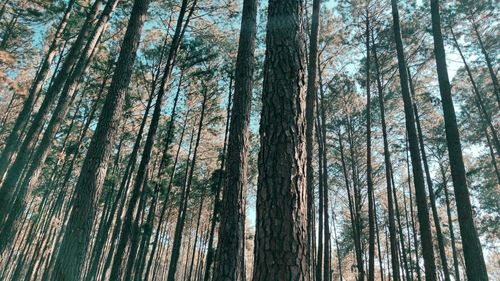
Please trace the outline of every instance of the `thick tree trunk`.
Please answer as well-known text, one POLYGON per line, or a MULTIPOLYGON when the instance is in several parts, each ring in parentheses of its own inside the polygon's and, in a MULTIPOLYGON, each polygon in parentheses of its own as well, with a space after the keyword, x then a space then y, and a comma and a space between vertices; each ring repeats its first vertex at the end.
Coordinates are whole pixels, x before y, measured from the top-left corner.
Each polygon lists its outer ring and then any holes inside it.
POLYGON ((448 76, 446 61, 446 57, 443 40, 441 32, 441 23, 438 0, 431 0, 431 5, 432 27, 434 43, 434 52, 435 56, 442 104, 444 115, 446 136, 449 155, 452 178, 454 187, 458 213, 458 217, 462 239, 467 275, 470 280, 488 280, 488 276, 480 242, 478 234, 475 226, 467 183, 464 161, 463 160, 461 143, 455 111, 451 94, 451 87, 448 76))
POLYGON ((303 2, 299 0, 288 0, 286 1, 270 1, 268 9, 268 20, 266 44, 267 48, 265 61, 260 134, 261 138, 261 149, 259 155, 259 170, 257 200, 257 213, 253 281, 282 280, 293 280, 302 281, 309 280, 309 267, 307 237, 307 200, 305 138, 305 60, 303 33, 303 2))
POLYGON ((214 281, 232 281, 245 280, 244 271, 244 259, 246 190, 248 163, 248 130, 252 98, 252 87, 254 67, 254 57, 256 34, 256 20, 258 4, 258 0, 245 0, 243 4, 242 18, 238 53, 235 71, 235 89, 233 97, 228 145, 226 183, 222 192, 221 219, 218 240, 218 252, 214 270, 214 281))
POLYGON ((116 137, 122 116, 122 107, 134 64, 144 22, 149 4, 149 0, 135 0, 133 6, 114 75, 109 90, 101 115, 84 161, 78 181, 75 187, 75 197, 72 203, 72 208, 56 261, 52 279, 56 280, 78 280, 81 274, 82 266, 89 242, 96 209, 96 202, 103 184, 113 143, 116 137))

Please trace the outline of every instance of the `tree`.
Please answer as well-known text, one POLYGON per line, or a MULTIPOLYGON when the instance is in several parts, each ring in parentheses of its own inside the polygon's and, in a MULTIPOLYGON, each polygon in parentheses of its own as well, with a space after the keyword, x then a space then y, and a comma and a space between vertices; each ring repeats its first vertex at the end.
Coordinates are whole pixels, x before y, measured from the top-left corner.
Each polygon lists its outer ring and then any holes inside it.
POLYGON ((420 154, 414 114, 409 87, 408 75, 401 34, 399 19, 399 12, 396 0, 391 0, 391 5, 392 9, 394 34, 396 45, 402 96, 403 96, 405 117, 413 175, 420 230, 422 248, 422 252, 424 260, 425 274, 426 280, 437 280, 433 246, 432 241, 432 235, 430 225, 425 186, 420 154))
POLYGON ((439 9, 439 1, 435 0, 431 0, 432 31, 434 42, 434 51, 440 91, 445 123, 445 130, 452 177, 455 192, 461 236, 462 237, 467 276, 472 280, 488 280, 486 268, 479 238, 474 222, 468 188, 460 138, 451 92, 451 87, 448 76, 446 61, 446 57, 441 30, 441 23, 439 9))
POLYGON ((247 186, 248 135, 253 86, 254 58, 256 35, 256 23, 258 0, 245 0, 243 4, 242 18, 238 51, 235 72, 235 90, 233 96, 228 144, 226 182, 222 193, 221 218, 218 240, 218 251, 214 271, 214 281, 235 280, 245 280, 244 271, 245 212, 246 205, 245 201, 247 186))
POLYGON ((305 139, 305 97, 304 78, 305 80, 303 33, 303 3, 299 0, 291 1, 270 1, 268 8, 268 17, 262 107, 260 134, 261 138, 261 149, 259 153, 259 171, 257 205, 257 217, 255 255, 253 281, 276 280, 307 280, 309 275, 307 235, 307 201, 305 139))
POLYGON ((135 0, 117 63, 117 68, 113 76, 103 109, 83 165, 75 190, 75 197, 72 204, 72 208, 67 227, 64 233, 52 276, 53 280, 79 280, 86 251, 88 245, 95 212, 96 197, 100 193, 104 180, 105 173, 107 169, 112 146, 116 137, 118 128, 122 115, 122 107, 125 97, 126 89, 129 83, 134 62, 149 4, 149 0, 135 0))

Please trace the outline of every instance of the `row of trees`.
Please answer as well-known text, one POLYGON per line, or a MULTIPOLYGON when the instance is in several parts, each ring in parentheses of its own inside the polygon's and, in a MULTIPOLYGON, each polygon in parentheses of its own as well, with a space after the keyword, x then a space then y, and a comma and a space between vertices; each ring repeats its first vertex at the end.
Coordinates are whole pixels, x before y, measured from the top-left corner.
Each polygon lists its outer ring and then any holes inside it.
POLYGON ((494 1, 406 2, 379 0, 333 1, 274 0, 260 3, 256 0, 233 1, 165 0, 85 0, 47 1, 3 0, 0 4, 0 69, 2 118, 1 122, 0 191, 0 277, 6 280, 318 280, 487 280, 498 277, 498 218, 500 142, 498 138, 500 98, 496 66, 498 11, 494 1))

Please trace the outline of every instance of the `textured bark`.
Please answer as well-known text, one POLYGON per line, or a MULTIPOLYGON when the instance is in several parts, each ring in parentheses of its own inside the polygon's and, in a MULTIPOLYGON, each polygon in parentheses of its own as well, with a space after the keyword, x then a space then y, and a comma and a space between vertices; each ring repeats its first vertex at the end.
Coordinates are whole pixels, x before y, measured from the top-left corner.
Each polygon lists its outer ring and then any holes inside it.
POLYGON ((393 195, 391 181, 391 159, 387 133, 385 114, 385 100, 381 78, 377 51, 373 33, 372 34, 372 49, 376 73, 377 89, 378 93, 380 116, 381 114, 381 121, 383 140, 385 173, 387 193, 388 222, 389 226, 389 232, 390 250, 392 270, 392 277, 394 281, 399 281, 400 276, 399 271, 398 244, 394 211, 393 195))
POLYGON ((75 187, 75 196, 72 203, 72 209, 56 260, 52 280, 78 280, 81 274, 83 261, 85 261, 86 252, 89 242, 96 209, 97 199, 103 185, 113 144, 116 137, 122 116, 122 108, 126 92, 131 76, 141 35, 142 28, 145 20, 150 0, 136 0, 134 3, 117 64, 102 112, 82 167, 79 179, 75 187))
POLYGON ((284 280, 302 281, 309 280, 309 269, 307 237, 307 202, 305 136, 305 70, 303 30, 302 18, 303 12, 303 2, 299 0, 269 1, 265 60, 260 133, 261 139, 261 149, 259 155, 259 170, 257 200, 257 212, 254 271, 253 281, 284 280))
POLYGON ((432 281, 437 280, 431 229, 430 226, 429 213, 427 203, 425 186, 418 141, 417 132, 415 125, 415 120, 410 92, 408 82, 408 76, 399 21, 399 13, 397 5, 397 0, 391 0, 394 33, 395 37, 398 60, 398 65, 401 84, 401 89, 403 98, 405 115, 406 126, 408 137, 410 154, 412 165, 419 224, 420 230, 422 249, 422 255, 424 260, 425 272, 425 277, 427 281, 432 281))
POLYGON ((445 129, 451 172, 453 182, 458 213, 458 218, 462 240, 467 275, 469 280, 488 280, 488 276, 480 242, 478 234, 474 224, 474 221, 468 188, 460 138, 451 92, 451 87, 448 75, 446 61, 446 57, 443 40, 441 32, 441 23, 438 0, 431 0, 432 29, 434 42, 434 51, 437 69, 438 78, 445 123, 445 129))
POLYGON ((249 143, 248 134, 252 96, 252 87, 254 67, 254 57, 256 34, 256 23, 258 0, 245 0, 243 4, 242 19, 238 52, 235 71, 235 89, 233 97, 229 135, 228 141, 226 183, 223 190, 221 207, 221 220, 218 239, 218 249, 213 281, 232 281, 245 280, 244 267, 245 216, 248 162, 248 149, 249 143))

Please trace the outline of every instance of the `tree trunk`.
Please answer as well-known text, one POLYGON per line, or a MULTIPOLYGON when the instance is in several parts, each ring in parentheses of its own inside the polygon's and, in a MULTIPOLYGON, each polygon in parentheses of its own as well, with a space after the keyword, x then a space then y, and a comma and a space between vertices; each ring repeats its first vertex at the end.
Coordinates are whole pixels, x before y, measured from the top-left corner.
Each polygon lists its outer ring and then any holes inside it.
POLYGON ((369 233, 368 244, 368 281, 374 281, 375 277, 375 230, 374 207, 374 197, 372 173, 372 168, 371 159, 372 155, 371 150, 371 98, 370 85, 371 81, 370 72, 371 68, 370 55, 370 30, 369 11, 367 6, 366 10, 365 21, 366 26, 365 33, 366 40, 365 44, 366 50, 366 86, 365 84, 367 101, 366 110, 366 117, 367 135, 366 141, 367 157, 366 161, 367 167, 367 185, 368 207, 369 233))
POLYGON ((443 165, 440 161, 439 165, 441 174, 443 181, 443 187, 445 196, 446 208, 447 212, 448 226, 450 234, 450 243, 452 248, 452 252, 454 265, 454 274, 455 274, 454 278, 456 281, 460 281, 460 272, 459 268, 458 257, 455 241, 455 236, 452 218, 451 215, 451 211, 449 194, 447 185, 448 182, 445 170, 443 165))
POLYGON ((446 57, 443 40, 441 32, 441 23, 438 0, 431 0, 431 5, 432 27, 434 43, 434 52, 435 56, 442 104, 444 115, 446 136, 449 155, 452 178, 454 186, 458 213, 458 217, 462 239, 467 275, 470 280, 488 280, 488 276, 480 242, 478 234, 474 224, 474 221, 467 183, 465 168, 462 154, 462 150, 457 121, 451 93, 451 87, 448 76, 446 61, 446 57))
POLYGON ((397 0, 391 0, 393 19, 393 24, 398 60, 398 64, 402 93, 404 104, 405 118, 408 135, 410 154, 412 162, 413 176, 417 206, 422 248, 422 253, 424 261, 426 281, 432 281, 437 280, 431 229, 427 204, 426 193, 423 173, 421 163, 417 133, 415 126, 415 121, 410 92, 408 84, 408 76, 401 34, 399 19, 399 14, 397 4, 397 0))
POLYGON ((384 97, 377 52, 374 37, 372 32, 372 50, 374 59, 376 74, 377 87, 379 102, 379 108, 381 116, 381 122, 383 138, 385 174, 386 178, 387 198, 389 233, 391 260, 393 279, 395 281, 399 281, 400 275, 399 270, 398 249, 398 245, 396 228, 394 210, 393 195, 391 183, 391 160, 387 132, 385 114, 385 99, 384 97))
POLYGON ((452 35, 453 41, 460 55, 472 86, 478 106, 478 109, 483 119, 485 119, 481 121, 485 122, 489 127, 492 133, 492 135, 497 154, 500 157, 500 142, 494 126, 493 125, 490 115, 486 109, 478 88, 474 78, 473 79, 472 73, 466 60, 462 52, 457 40, 452 28, 450 28, 450 32, 452 35))
POLYGON ((242 18, 238 53, 235 71, 235 91, 233 97, 228 145, 226 183, 222 192, 221 219, 218 240, 218 252, 214 270, 214 281, 245 280, 244 272, 245 216, 248 162, 247 158, 249 142, 248 137, 248 128, 249 124, 252 98, 255 42, 256 38, 256 21, 258 0, 245 0, 243 4, 242 18))
MULTIPOLYGON (((313 0, 312 16, 311 21, 311 29, 309 47, 309 54, 307 69, 306 112, 306 159, 306 175, 307 196, 308 200, 307 205, 307 216, 308 256, 308 262, 311 267, 310 271, 311 273, 314 265, 313 251, 314 229, 313 225, 314 215, 314 176, 313 159, 314 141, 315 105, 317 94, 318 41, 319 33, 319 14, 321 2, 320 0, 313 0)), ((319 258, 318 260, 316 271, 316 280, 320 281, 322 277, 317 277, 322 273, 317 271, 321 266, 319 258)), ((322 224, 321 218, 319 224, 322 224)))
POLYGON ((96 209, 96 202, 103 184, 113 144, 117 134, 119 125, 122 118, 122 107, 134 64, 144 22, 149 4, 149 0, 135 0, 118 60, 117 65, 101 115, 84 161, 78 181, 75 187, 75 197, 72 203, 72 209, 56 260, 52 278, 60 280, 78 280, 81 274, 82 266, 89 242, 96 209))
MULTIPOLYGON (((209 234, 209 238, 207 248, 207 253, 205 265, 205 273, 203 277, 203 281, 208 281, 212 278, 211 269, 213 261, 216 255, 215 250, 213 246, 215 234, 215 230, 219 217, 221 206, 220 194, 222 189, 223 180, 227 179, 225 178, 222 174, 218 176, 217 189, 215 193, 214 201, 209 234)), ((226 122, 223 147, 221 155, 220 166, 219 171, 225 171, 226 163, 225 165, 227 147, 227 143, 229 131, 232 102, 232 94, 233 76, 229 75, 230 79, 229 84, 229 90, 228 101, 226 111, 226 122)))
MULTIPOLYGON (((175 281, 176 273, 180 254, 182 238, 182 234, 184 226, 187 209, 188 201, 191 189, 194 172, 195 164, 196 164, 198 148, 200 143, 203 124, 206 109, 206 105, 208 97, 208 89, 202 89, 203 93, 203 99, 201 107, 201 113, 199 122, 197 135, 193 152, 193 157, 189 168, 189 172, 186 183, 185 183, 181 197, 181 204, 179 208, 178 216, 174 234, 172 250, 169 262, 168 271, 167 281, 175 281)), ((206 88, 206 85, 202 86, 206 88)))
POLYGON ((413 107, 415 115, 417 130, 424 169, 425 172, 431 207, 438 244, 439 252, 445 281, 451 281, 447 261, 445 247, 444 242, 444 238, 442 233, 440 219, 438 214, 431 176, 429 168, 424 144, 423 134, 420 122, 420 118, 415 100, 415 92, 414 87, 409 68, 408 69, 408 73, 410 89, 413 99, 413 107))
POLYGON ((305 82, 303 28, 303 2, 299 0, 269 2, 266 44, 267 48, 265 61, 260 134, 261 138, 261 149, 259 155, 259 170, 257 200, 257 212, 254 271, 253 281, 282 280, 293 280, 302 281, 309 280, 309 273, 307 225, 307 202, 305 136, 305 82))
POLYGON ((479 31, 479 27, 476 21, 474 20, 473 9, 469 9, 470 17, 470 21, 472 25, 475 34, 478 40, 479 45, 482 53, 484 56, 490 76, 492 80, 493 86, 493 91, 495 96, 497 100, 498 105, 500 108, 500 86, 492 63, 488 53, 485 47, 479 31))

